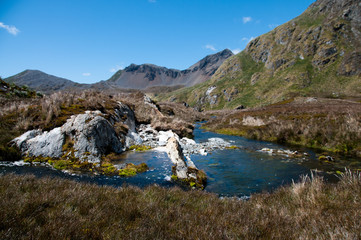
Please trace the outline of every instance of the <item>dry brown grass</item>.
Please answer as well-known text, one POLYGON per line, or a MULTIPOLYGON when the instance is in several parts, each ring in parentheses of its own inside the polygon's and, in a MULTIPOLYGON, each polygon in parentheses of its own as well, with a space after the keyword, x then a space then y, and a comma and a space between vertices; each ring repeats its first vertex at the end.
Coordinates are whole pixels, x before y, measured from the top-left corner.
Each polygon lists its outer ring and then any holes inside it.
POLYGON ((221 111, 213 112, 219 116, 209 121, 209 123, 205 125, 207 129, 221 133, 239 135, 260 140, 273 141, 281 143, 288 143, 306 146, 346 154, 361 156, 361 103, 353 101, 326 99, 319 99, 314 102, 304 102, 305 99, 297 99, 290 102, 281 103, 265 107, 240 111, 231 111, 227 113, 221 111), (245 126, 242 120, 251 115, 254 119, 261 119, 265 124, 262 126, 245 126))
POLYGON ((337 185, 326 184, 318 177, 305 177, 300 182, 287 187, 283 187, 271 194, 267 193, 253 195, 249 201, 234 199, 219 199, 216 195, 198 191, 185 192, 177 188, 165 189, 154 186, 143 189, 128 187, 117 189, 53 178, 37 178, 30 176, 5 175, 0 177, 0 239, 7 239, 359 239, 361 235, 360 209, 361 195, 361 173, 346 172, 337 185))
MULTIPOLYGON (((57 92, 51 95, 40 98, 1 98, 0 105, 0 160, 16 160, 21 156, 15 149, 8 146, 9 141, 28 130, 35 129, 51 130, 64 124, 72 115, 84 113, 87 110, 99 110, 110 119, 119 101, 128 105, 133 109, 138 123, 151 123, 160 130, 168 130, 172 129, 182 136, 192 136, 192 124, 181 119, 186 115, 187 109, 182 105, 173 104, 167 108, 176 113, 172 115, 160 111, 158 106, 154 107, 144 103, 144 94, 140 92, 121 92, 110 94, 89 90, 78 92, 57 92)), ((116 128, 118 133, 124 133, 128 129, 124 126, 117 124, 116 128)), ((198 115, 187 114, 195 117, 187 117, 187 120, 194 120, 198 115)))

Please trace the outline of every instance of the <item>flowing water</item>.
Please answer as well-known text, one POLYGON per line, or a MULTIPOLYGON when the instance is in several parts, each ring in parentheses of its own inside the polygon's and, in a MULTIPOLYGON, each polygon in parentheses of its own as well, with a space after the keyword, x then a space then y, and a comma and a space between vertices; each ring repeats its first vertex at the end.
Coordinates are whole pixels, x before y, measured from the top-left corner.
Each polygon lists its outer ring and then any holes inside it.
MULTIPOLYGON (((239 147, 239 149, 233 149, 217 150, 206 156, 196 155, 192 155, 191 158, 198 168, 204 170, 208 177, 208 182, 205 190, 211 192, 217 193, 221 196, 248 196, 253 193, 265 191, 271 191, 280 186, 299 180, 300 175, 310 174, 312 170, 316 169, 321 171, 321 175, 328 181, 337 181, 334 171, 341 170, 343 166, 351 160, 342 161, 338 159, 339 165, 322 163, 318 160, 315 152, 309 149, 303 148, 286 147, 272 143, 246 139, 241 137, 222 135, 201 130, 199 124, 197 124, 194 133, 196 142, 203 142, 210 138, 219 137, 231 142, 232 145, 239 147), (258 151, 263 148, 299 150, 304 155, 298 158, 294 158, 284 155, 271 155, 265 152, 258 151)), ((144 162, 150 167, 149 171, 128 178, 86 175, 87 174, 77 175, 62 172, 43 165, 35 166, 7 163, 6 162, 0 163, 0 174, 10 173, 25 174, 30 173, 36 176, 56 176, 79 181, 119 187, 125 184, 134 185, 141 187, 156 184, 165 187, 170 187, 175 185, 170 180, 172 164, 165 152, 155 151, 148 151, 146 152, 132 152, 124 153, 116 164, 122 164, 130 162, 137 164, 144 162)))

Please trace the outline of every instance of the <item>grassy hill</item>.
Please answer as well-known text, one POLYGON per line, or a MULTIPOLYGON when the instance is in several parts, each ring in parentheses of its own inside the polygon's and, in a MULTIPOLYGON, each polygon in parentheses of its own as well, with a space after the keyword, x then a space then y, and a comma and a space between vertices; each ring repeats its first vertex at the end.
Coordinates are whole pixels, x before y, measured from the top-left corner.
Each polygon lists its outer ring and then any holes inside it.
POLYGON ((361 23, 361 8, 359 1, 351 0, 335 1, 319 0, 310 6, 302 15, 251 41, 244 51, 226 60, 217 71, 211 80, 191 88, 182 89, 166 94, 156 96, 158 100, 168 100, 184 102, 202 109, 213 109, 234 108, 240 105, 249 106, 258 106, 270 104, 298 96, 310 96, 340 98, 361 95, 361 33, 359 27, 361 23))

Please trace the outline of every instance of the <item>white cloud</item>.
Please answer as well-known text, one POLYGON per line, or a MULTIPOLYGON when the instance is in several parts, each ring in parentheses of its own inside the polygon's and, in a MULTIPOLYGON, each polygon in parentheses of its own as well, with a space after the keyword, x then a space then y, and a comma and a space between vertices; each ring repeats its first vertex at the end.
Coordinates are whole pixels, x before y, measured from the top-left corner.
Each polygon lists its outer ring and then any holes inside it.
POLYGON ((208 44, 204 47, 207 49, 209 49, 213 51, 217 51, 217 49, 212 45, 208 44))
POLYGON ((82 75, 86 77, 91 76, 91 73, 83 73, 82 75))
POLYGON ((109 71, 112 73, 114 73, 120 70, 123 70, 124 68, 123 64, 119 64, 121 65, 116 65, 116 66, 111 68, 109 71))
POLYGON ((8 31, 8 33, 12 34, 13 35, 17 35, 20 31, 14 26, 5 25, 4 23, 0 22, 0 28, 2 28, 8 31))
POLYGON ((252 21, 252 17, 243 17, 242 20, 244 24, 245 24, 252 21))
POLYGON ((271 29, 273 29, 279 26, 279 24, 270 24, 267 26, 271 29))
POLYGON ((241 49, 237 48, 237 49, 230 50, 234 53, 232 54, 237 54, 242 51, 241 50, 241 49))
POLYGON ((255 37, 251 36, 253 37, 247 38, 248 37, 244 37, 240 40, 245 41, 248 43, 255 39, 255 37))

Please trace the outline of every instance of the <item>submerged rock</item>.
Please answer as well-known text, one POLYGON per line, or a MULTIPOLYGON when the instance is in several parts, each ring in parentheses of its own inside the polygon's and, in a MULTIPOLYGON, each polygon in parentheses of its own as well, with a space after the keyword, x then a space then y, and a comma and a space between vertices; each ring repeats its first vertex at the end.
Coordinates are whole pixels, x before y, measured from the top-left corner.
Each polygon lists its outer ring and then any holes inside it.
POLYGON ((192 187, 204 188, 205 186, 207 177, 203 171, 197 169, 193 162, 189 158, 186 162, 181 145, 180 146, 179 140, 175 137, 169 137, 166 147, 167 153, 169 157, 174 165, 172 168, 173 174, 172 178, 175 180, 180 180, 188 184, 192 187))
POLYGON ((166 145, 167 153, 168 155, 175 167, 175 175, 180 179, 186 179, 188 178, 187 173, 187 165, 184 159, 184 156, 180 145, 178 141, 175 137, 170 137, 166 145))
POLYGON ((307 153, 300 153, 299 151, 295 151, 279 149, 263 148, 262 149, 257 151, 262 152, 264 152, 269 154, 270 155, 282 155, 288 157, 302 157, 308 155, 307 153))

